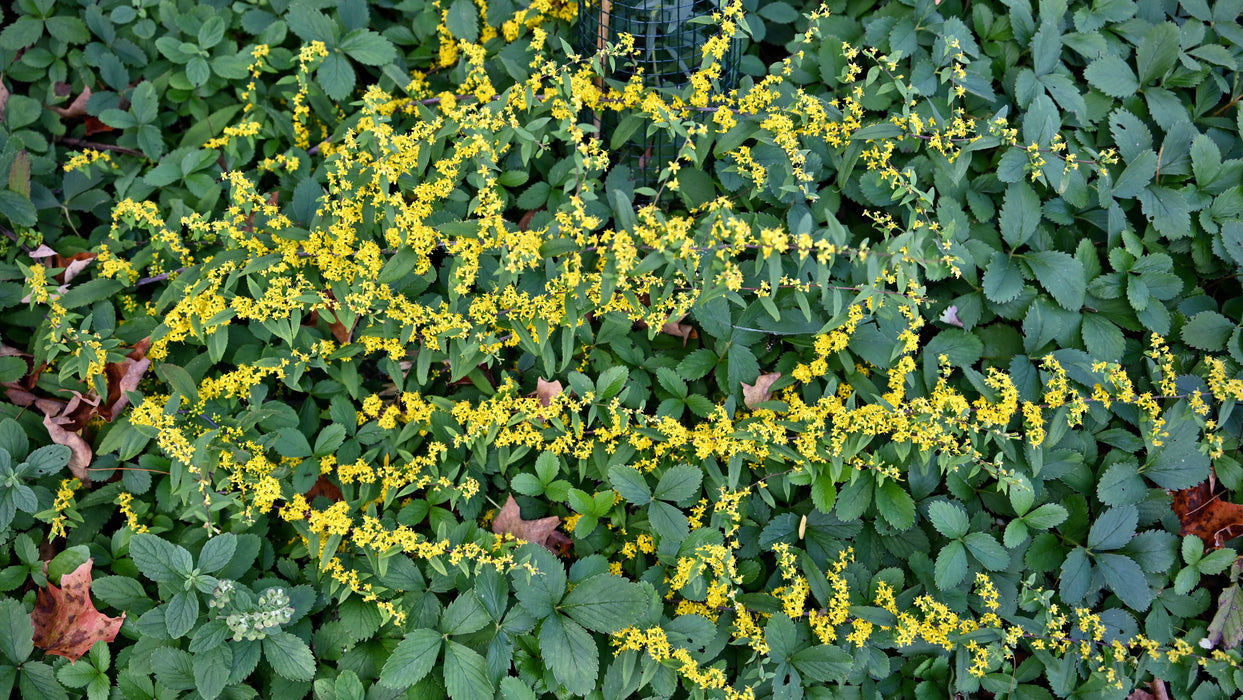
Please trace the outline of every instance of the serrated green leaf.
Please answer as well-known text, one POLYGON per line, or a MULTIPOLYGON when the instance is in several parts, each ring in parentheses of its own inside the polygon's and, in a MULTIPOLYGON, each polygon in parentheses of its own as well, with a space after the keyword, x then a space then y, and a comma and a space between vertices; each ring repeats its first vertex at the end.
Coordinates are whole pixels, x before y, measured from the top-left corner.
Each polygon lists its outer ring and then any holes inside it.
POLYGON ((650 502, 652 498, 652 493, 643 474, 633 467, 626 465, 614 465, 609 471, 609 480, 614 489, 630 504, 642 506, 650 502))
POLYGON ((130 556, 144 576, 159 583, 180 583, 184 577, 178 572, 182 569, 189 570, 193 563, 190 553, 180 546, 174 545, 155 535, 147 534, 135 534, 130 541, 130 556))
POLYGON ((437 631, 429 629, 417 629, 407 633, 386 660, 380 674, 379 683, 385 687, 395 689, 404 689, 416 683, 429 673, 434 666, 439 655, 442 638, 437 631))
POLYGON ((1117 506, 1138 504, 1147 496, 1148 485, 1139 474, 1138 464, 1133 461, 1127 461, 1114 464, 1107 468, 1100 478, 1097 487, 1097 497, 1103 503, 1110 506, 1117 506))
POLYGON ((625 385, 629 377, 629 369, 623 365, 616 365, 603 371, 597 379, 596 386, 598 392, 597 401, 606 401, 619 393, 625 385))
POLYGON ((1106 553, 1097 555, 1097 564, 1105 579, 1107 585, 1128 607, 1140 612, 1148 610, 1154 597, 1140 566, 1131 558, 1120 554, 1106 553))
POLYGON ((0 598, 0 652, 15 665, 21 665, 33 651, 33 628, 30 615, 20 601, 8 597, 0 598))
POLYGON ((913 498, 897 481, 887 481, 876 489, 875 500, 877 509, 889 524, 899 530, 906 530, 913 526, 915 515, 915 504, 913 498))
POLYGON ((564 567, 552 552, 541 546, 527 544, 518 551, 530 560, 540 573, 534 575, 521 571, 515 574, 513 584, 514 592, 522 606, 537 618, 543 618, 553 613, 554 606, 562 599, 566 590, 566 576, 564 567))
POLYGON ((330 47, 336 45, 335 36, 338 30, 336 23, 321 11, 305 3, 292 3, 285 17, 287 25, 291 31, 306 43, 317 41, 322 42, 330 47))
POLYGON ((449 697, 455 700, 474 700, 478 698, 491 698, 496 692, 488 675, 487 662, 479 653, 459 643, 449 640, 445 644, 444 680, 449 697))
POLYGON ((345 36, 339 48, 354 60, 366 65, 380 66, 393 62, 396 57, 396 49, 390 40, 374 31, 366 29, 358 29, 345 36))
POLYGON ((677 370, 678 374, 687 381, 694 381, 707 375, 716 365, 718 358, 711 350, 702 348, 691 352, 678 363, 677 370))
POLYGON ((262 642, 264 657, 279 676, 294 681, 309 681, 315 676, 316 662, 310 649, 304 641, 288 632, 278 631, 265 637, 262 642))
POLYGON ((1122 59, 1113 55, 1107 55, 1095 60, 1084 69, 1084 76, 1092 87, 1111 97, 1122 98, 1132 95, 1138 90, 1139 84, 1131 67, 1122 59))
POLYGON ((1123 546, 1134 536, 1138 519, 1138 511, 1134 505, 1124 505, 1109 508, 1098 516, 1091 526, 1088 537, 1087 546, 1092 550, 1096 551, 1117 549, 1123 546))
POLYGON ((198 558, 198 567, 205 573, 212 574, 227 566, 237 549, 237 536, 233 533, 226 532, 214 536, 205 543, 198 558))
POLYGON ((1024 279, 1019 268, 1010 257, 1001 252, 995 252, 991 258, 982 280, 984 294, 990 300, 996 303, 1006 303, 1014 300, 1022 292, 1024 285, 1024 279))
POLYGON ((966 548, 961 541, 954 540, 947 544, 938 554, 934 566, 934 579, 938 588, 943 591, 955 588, 966 576, 968 569, 968 560, 966 548))
POLYGON ((1116 198, 1125 199, 1135 198, 1151 184, 1157 171, 1158 165, 1157 154, 1150 149, 1146 149, 1130 161, 1126 167, 1113 184, 1113 193, 1116 198))
POLYGON ((1184 238, 1192 235, 1190 213, 1190 208, 1182 191, 1163 186, 1153 185, 1138 195, 1144 213, 1158 232, 1170 239, 1184 238))
POLYGON ((970 522, 966 511, 956 504, 943 501, 933 501, 928 507, 929 518, 935 528, 944 536, 950 539, 959 539, 968 532, 970 522))
POLYGON ((452 635, 473 633, 481 629, 492 620, 482 605, 474 591, 468 591, 463 594, 459 594, 445 609, 441 619, 439 628, 445 634, 452 635))
POLYGON ((1050 294, 1059 305, 1070 311, 1078 311, 1082 308, 1086 292, 1086 286, 1082 263, 1070 254, 1059 251, 1034 251, 1025 254, 1024 258, 1036 279, 1050 294))
POLYGON ((316 73, 316 80, 327 96, 334 101, 341 102, 349 98, 354 89, 356 81, 356 74, 348 59, 341 54, 333 53, 324 59, 316 73))
POLYGON ((586 695, 595 689, 599 670, 599 656, 596 644, 589 633, 577 623, 563 616, 555 614, 543 620, 538 636, 540 651, 546 665, 553 671, 554 677, 574 695, 586 695))
POLYGON ((193 671, 198 694, 207 700, 211 700, 218 697, 228 683, 232 670, 233 655, 231 647, 227 644, 220 644, 205 651, 194 655, 194 662, 193 671))
POLYGON ((1210 351, 1220 351, 1224 349, 1228 340, 1238 325, 1223 315, 1215 311, 1202 311, 1191 318, 1183 327, 1181 335, 1184 342, 1191 346, 1201 350, 1210 351))
POLYGON ((613 574, 599 574, 581 581, 566 595, 557 608, 587 629, 595 632, 612 633, 641 617, 648 605, 648 597, 642 587, 613 574))
POLYGON ((199 603, 197 591, 180 591, 166 604, 165 613, 165 621, 170 638, 176 639, 188 633, 195 625, 198 619, 199 603))
POLYGON ((1095 360, 1115 362, 1120 360, 1125 349, 1125 339, 1122 332, 1116 324, 1106 318, 1103 314, 1088 312, 1083 314, 1081 330, 1085 346, 1088 352, 1095 360))
POLYGON ((1136 53, 1137 64, 1139 71, 1139 83, 1145 84, 1162 77, 1170 71, 1177 62, 1180 51, 1180 33, 1178 27, 1169 22, 1162 22, 1151 27, 1139 44, 1136 53))
POLYGON ((1000 229, 1004 239, 1013 248, 1018 248, 1034 234, 1042 217, 1039 197, 1025 179, 1010 184, 1006 191, 1000 214, 1000 229))
POLYGON ((652 501, 648 507, 648 515, 653 532, 663 540, 678 542, 684 540, 689 533, 689 525, 685 514, 675 506, 663 501, 652 501))
POLYGON ((653 498, 673 502, 680 502, 698 494, 703 475, 701 470, 686 464, 678 464, 666 470, 662 475, 653 493, 653 498))
POLYGON ((310 457, 313 453, 311 446, 306 436, 299 429, 292 427, 275 430, 275 440, 272 445, 280 456, 293 459, 310 457))
POLYGON ((1085 549, 1081 547, 1076 547, 1066 556, 1060 568, 1059 593, 1063 600, 1071 604, 1080 603, 1091 590, 1092 571, 1091 564, 1085 549))
POLYGON ((477 43, 479 36, 479 17, 475 4, 470 0, 454 0, 449 7, 446 17, 446 26, 454 38, 464 40, 470 43, 477 43))
POLYGON ((1005 570, 1009 565, 1009 553, 990 533, 974 532, 964 536, 963 541, 971 554, 986 568, 993 571, 1005 570))

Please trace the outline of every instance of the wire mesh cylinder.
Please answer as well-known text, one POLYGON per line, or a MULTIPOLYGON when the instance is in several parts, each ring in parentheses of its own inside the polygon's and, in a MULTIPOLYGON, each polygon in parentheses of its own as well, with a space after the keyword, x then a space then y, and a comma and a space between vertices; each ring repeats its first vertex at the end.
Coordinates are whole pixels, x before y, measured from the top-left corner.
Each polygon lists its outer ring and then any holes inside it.
MULTIPOLYGON (((697 18, 707 16, 718 10, 720 0, 580 0, 576 48, 580 54, 589 55, 619 41, 622 33, 634 37, 635 52, 633 58, 620 60, 614 73, 609 77, 624 81, 640 73, 645 86, 681 89, 690 84, 690 77, 701 65, 703 44, 719 29, 714 23, 691 22, 697 18)), ((616 150, 617 162, 629 164, 638 185, 650 185, 655 181, 661 169, 676 156, 678 145, 671 142, 661 131, 650 137, 641 129, 622 147, 616 150)), ((736 85, 738 69, 738 51, 732 48, 722 60, 719 83, 725 91, 736 85)), ((606 136, 616 128, 619 121, 618 113, 609 111, 600 116, 602 133, 606 136)))

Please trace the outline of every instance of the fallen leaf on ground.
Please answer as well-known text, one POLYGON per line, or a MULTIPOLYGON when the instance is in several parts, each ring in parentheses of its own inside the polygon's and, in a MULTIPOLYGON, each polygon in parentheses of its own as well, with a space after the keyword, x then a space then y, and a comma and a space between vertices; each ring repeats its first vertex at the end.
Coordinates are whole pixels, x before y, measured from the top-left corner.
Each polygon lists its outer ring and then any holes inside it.
POLYGON ((54 443, 68 446, 71 450, 71 457, 68 465, 71 472, 85 484, 90 484, 90 473, 88 468, 93 458, 93 449, 79 433, 96 410, 99 400, 74 391, 74 397, 67 403, 52 399, 37 399, 34 404, 44 415, 43 423, 54 443))
POLYGON ((150 360, 144 356, 150 345, 150 339, 146 338, 135 345, 123 361, 116 363, 106 363, 105 368, 108 394, 106 400, 99 406, 97 411, 105 420, 112 422, 130 402, 125 392, 135 391, 142 377, 150 365, 150 360))
MULTIPOLYGON (((1237 647, 1243 640, 1243 591, 1236 583, 1225 588, 1218 597, 1218 608, 1206 631, 1206 637, 1200 641, 1200 647, 1207 649, 1219 648, 1230 649, 1237 647)), ((1238 563, 1234 571, 1238 571, 1238 563)))
POLYGON ((1140 688, 1136 688, 1127 696, 1127 700, 1170 700, 1163 680, 1155 679, 1148 684, 1149 690, 1145 690, 1140 688))
POLYGON ((544 546, 549 549, 564 555, 568 553, 571 542, 567 536, 556 530, 561 520, 556 516, 550 516, 533 520, 522 520, 519 506, 510 493, 505 504, 497 514, 492 525, 493 532, 497 534, 511 534, 519 539, 544 546))
POLYGON ((120 629, 126 614, 116 618, 109 617, 97 611, 90 597, 92 560, 87 560, 75 570, 62 576, 60 588, 50 584, 38 592, 35 608, 31 615, 34 631, 33 644, 51 654, 60 655, 74 661, 85 655, 97 641, 113 642, 120 629))
POLYGON ((1243 533, 1243 505, 1232 503, 1223 498, 1224 494, 1212 492, 1216 479, 1211 474, 1209 479, 1194 487, 1172 492, 1172 506, 1181 524, 1180 535, 1196 535, 1204 541, 1206 547, 1215 549, 1223 547, 1225 542, 1243 533))
POLYGON ((92 91, 87 85, 80 94, 66 107, 54 106, 50 106, 49 109, 63 118, 75 118, 86 116, 87 112, 87 105, 92 95, 92 91))
POLYGON ((750 385, 744 382, 742 384, 745 405, 749 408, 753 408, 758 404, 772 399, 771 386, 783 375, 779 372, 760 374, 754 385, 750 385))
POLYGON ((684 348, 690 338, 698 338, 696 329, 690 325, 680 323, 686 315, 682 315, 677 320, 665 323, 661 327, 661 332, 667 334, 676 336, 682 338, 684 348))

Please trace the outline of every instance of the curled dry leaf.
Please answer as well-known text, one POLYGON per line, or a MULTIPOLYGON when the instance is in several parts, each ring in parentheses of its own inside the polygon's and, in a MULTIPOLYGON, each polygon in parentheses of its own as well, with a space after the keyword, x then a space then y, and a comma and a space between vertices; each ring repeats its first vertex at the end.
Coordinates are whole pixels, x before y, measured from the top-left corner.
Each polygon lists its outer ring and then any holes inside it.
POLYGON ((754 385, 742 384, 745 403, 748 408, 753 408, 758 404, 772 399, 771 386, 783 375, 779 372, 760 374, 754 385))
POLYGON ((690 338, 698 338, 696 329, 692 326, 688 324, 682 324, 681 320, 685 318, 685 314, 674 321, 667 322, 661 326, 661 332, 667 334, 676 336, 682 338, 684 348, 690 338))
POLYGON ((1204 541, 1206 547, 1214 549, 1220 548, 1229 540, 1243 533, 1243 505, 1237 504, 1224 500, 1221 493, 1212 493, 1216 478, 1211 475, 1209 479, 1194 487, 1172 492, 1172 506, 1179 519, 1181 526, 1180 535, 1196 535, 1204 541))
POLYGON ((54 106, 50 106, 49 109, 64 119, 80 118, 87 115, 87 104, 93 94, 89 86, 85 86, 80 94, 66 107, 54 106))
POLYGON ((38 592, 35 608, 31 615, 34 631, 33 644, 51 654, 59 655, 75 661, 83 656, 98 641, 112 642, 120 630, 125 614, 117 618, 108 617, 97 610, 90 598, 92 560, 88 560, 73 571, 62 576, 60 588, 50 584, 38 592))
POLYGON ((90 473, 88 468, 93 458, 93 450, 79 432, 95 412, 99 401, 97 397, 86 396, 75 391, 72 399, 68 402, 42 398, 34 400, 35 405, 44 415, 43 423, 53 441, 70 448, 71 454, 68 466, 72 474, 86 484, 90 484, 90 473))
POLYGON ((1169 700, 1169 696, 1163 680, 1155 679, 1148 684, 1148 690, 1137 687, 1127 696, 1127 700, 1169 700))
POLYGON ((90 265, 97 258, 97 253, 85 252, 80 252, 69 257, 65 257, 58 254, 55 257, 55 267, 62 268, 62 272, 55 277, 59 282, 67 284, 90 265))
POLYGON ((98 414, 111 423, 130 402, 125 392, 135 391, 143 375, 150 366, 150 360, 144 356, 150 345, 150 341, 148 337, 137 344, 122 362, 108 363, 104 366, 107 380, 108 394, 106 399, 98 408, 98 414))
POLYGON ((550 516, 533 520, 522 520, 519 506, 510 493, 505 504, 497 514, 492 525, 493 532, 497 534, 508 533, 521 540, 541 545, 564 556, 569 553, 571 541, 567 536, 557 530, 560 520, 558 516, 550 516))

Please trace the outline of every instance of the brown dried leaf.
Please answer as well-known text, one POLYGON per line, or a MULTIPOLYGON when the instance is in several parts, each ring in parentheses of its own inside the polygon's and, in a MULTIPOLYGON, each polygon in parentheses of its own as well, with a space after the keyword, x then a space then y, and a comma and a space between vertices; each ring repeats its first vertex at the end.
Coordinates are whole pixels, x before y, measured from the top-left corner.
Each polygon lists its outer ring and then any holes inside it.
POLYGON ((544 546, 553 551, 561 550, 564 555, 570 539, 556 530, 561 520, 556 515, 529 521, 522 519, 519 506, 510 493, 504 506, 497 514, 493 522, 492 529, 495 534, 509 533, 519 539, 544 546))
POLYGON ((87 112, 87 104, 92 95, 92 92, 89 86, 85 86, 80 94, 66 107, 54 106, 50 106, 49 109, 65 119, 77 118, 86 116, 87 112))
POLYGON ((1213 494, 1213 487, 1216 479, 1212 475, 1209 479, 1194 487, 1172 492, 1172 506, 1181 524, 1181 535, 1196 535, 1204 541, 1206 547, 1213 549, 1220 548, 1229 540, 1243 533, 1243 505, 1232 503, 1223 499, 1223 494, 1213 494))
POLYGON ((38 593, 35 608, 31 615, 34 632, 33 644, 51 654, 61 655, 73 661, 82 657, 97 641, 111 642, 116 638, 125 617, 124 613, 118 618, 111 618, 99 612, 92 603, 90 596, 92 560, 87 560, 75 570, 62 576, 60 588, 50 584, 38 593))
POLYGON ((4 119, 5 110, 10 94, 9 90, 5 86, 2 80, 0 80, 0 120, 4 119))
POLYGON ((56 251, 45 244, 41 244, 35 249, 27 254, 33 259, 40 259, 49 257, 53 257, 57 255, 56 251))
POLYGON ((304 496, 308 503, 312 502, 316 497, 322 496, 334 502, 342 501, 344 499, 342 491, 324 475, 320 475, 315 483, 311 488, 304 496))
POLYGON ((68 283, 93 262, 97 255, 96 253, 86 252, 79 252, 67 258, 57 254, 55 261, 55 266, 64 269, 61 273, 56 276, 58 282, 64 283, 68 283))
POLYGON ((85 131, 85 135, 89 137, 99 133, 106 133, 116 130, 112 127, 104 123, 96 117, 92 116, 87 116, 83 123, 85 131))
POLYGON ((1149 682, 1149 688, 1151 692, 1136 687, 1127 697, 1127 700, 1169 700, 1169 696, 1163 680, 1155 679, 1149 682))
POLYGON ((537 378, 537 387, 535 395, 543 406, 547 407, 551 404, 552 400, 562 393, 563 389, 562 385, 558 380, 548 381, 542 378, 537 378))
POLYGON ((105 364, 108 392, 107 399, 99 406, 97 413, 111 423, 130 402, 125 392, 135 391, 143 375, 150 366, 150 360, 145 357, 145 352, 150 344, 149 339, 144 339, 122 362, 105 364))
POLYGON ((771 400, 772 398, 771 386, 783 375, 779 372, 760 374, 754 386, 742 383, 744 399, 745 404, 749 408, 754 408, 756 404, 771 400))
POLYGON ((98 404, 98 398, 89 398, 75 391, 75 396, 67 403, 51 399, 35 399, 35 405, 44 415, 43 423, 54 443, 68 446, 71 450, 70 460, 68 465, 72 474, 86 484, 90 484, 90 473, 88 468, 93 458, 93 449, 78 432, 86 423, 95 411, 98 404))
POLYGON ((696 329, 688 324, 682 324, 681 321, 685 317, 685 313, 675 321, 668 322, 662 325, 660 330, 663 333, 683 338, 683 346, 685 347, 689 339, 698 337, 696 329))

